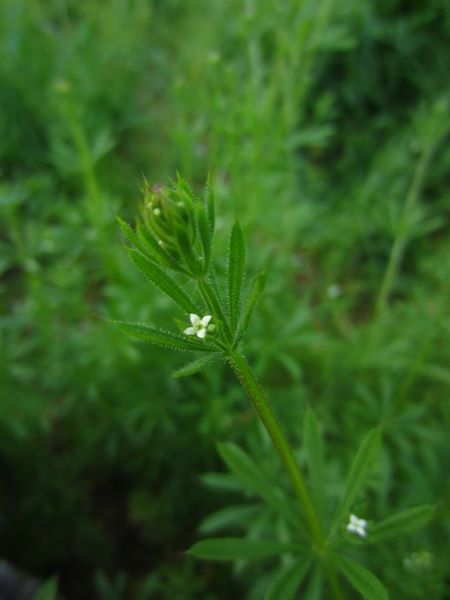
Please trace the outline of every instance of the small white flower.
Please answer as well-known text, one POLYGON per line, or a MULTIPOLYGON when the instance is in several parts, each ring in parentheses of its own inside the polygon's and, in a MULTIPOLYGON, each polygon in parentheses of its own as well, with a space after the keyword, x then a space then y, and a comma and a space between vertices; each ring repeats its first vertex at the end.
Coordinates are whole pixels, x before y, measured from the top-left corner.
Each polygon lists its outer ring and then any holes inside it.
POLYGON ((349 522, 347 526, 347 531, 357 534, 361 537, 365 537, 367 533, 366 529, 367 527, 367 521, 359 518, 352 514, 350 516, 349 522))
MULTIPOLYGON (((210 320, 212 319, 211 315, 207 315, 202 318, 195 314, 190 314, 190 319, 192 326, 184 330, 184 333, 188 335, 196 335, 200 338, 205 338, 210 320)), ((212 326, 209 328, 212 329, 212 326)))

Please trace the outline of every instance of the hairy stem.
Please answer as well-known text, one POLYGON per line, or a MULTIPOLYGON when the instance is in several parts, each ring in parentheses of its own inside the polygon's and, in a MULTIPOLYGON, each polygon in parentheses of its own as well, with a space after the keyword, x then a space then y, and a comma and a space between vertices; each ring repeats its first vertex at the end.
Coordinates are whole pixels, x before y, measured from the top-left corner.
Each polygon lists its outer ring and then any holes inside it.
MULTIPOLYGON (((253 371, 244 356, 237 352, 232 352, 228 357, 228 361, 250 399, 258 415, 265 427, 280 458, 293 487, 296 496, 302 508, 311 537, 312 542, 319 554, 323 554, 325 550, 325 541, 320 522, 305 483, 303 475, 287 440, 264 392, 253 371)), ((339 580, 330 562, 325 559, 325 574, 335 600, 342 600, 343 596, 340 587, 339 580)))
POLYGON ((268 433, 290 479, 297 497, 302 507, 313 542, 319 548, 323 548, 324 540, 320 524, 300 470, 294 455, 264 392, 256 378, 251 368, 242 354, 233 352, 228 359, 231 366, 253 404, 268 433))

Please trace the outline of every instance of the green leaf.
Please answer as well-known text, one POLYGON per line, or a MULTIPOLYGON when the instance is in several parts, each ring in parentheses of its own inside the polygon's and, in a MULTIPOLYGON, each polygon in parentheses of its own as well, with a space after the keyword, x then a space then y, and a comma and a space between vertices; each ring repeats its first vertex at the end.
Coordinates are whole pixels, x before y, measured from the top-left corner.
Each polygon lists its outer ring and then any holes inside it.
POLYGON ((273 484, 259 468, 247 453, 231 442, 218 444, 218 449, 221 456, 229 468, 248 489, 259 495, 270 503, 276 502, 278 497, 273 488, 273 484))
POLYGON ((297 561, 281 573, 269 590, 265 597, 265 600, 293 600, 298 589, 301 583, 305 577, 310 567, 312 562, 310 558, 298 560, 297 561))
POLYGON ((324 485, 325 479, 324 456, 323 440, 319 425, 314 413, 309 407, 305 413, 304 424, 304 440, 308 465, 309 477, 311 484, 312 495, 320 518, 323 519, 325 506, 325 492, 324 485))
POLYGON ((209 178, 205 190, 205 195, 206 209, 211 235, 213 238, 215 227, 215 199, 214 192, 211 185, 209 178))
POLYGON ((191 555, 197 558, 211 560, 234 560, 263 558, 269 556, 278 555, 292 551, 295 547, 291 544, 284 544, 276 541, 260 540, 251 540, 243 538, 216 538, 202 541, 193 545, 187 552, 191 555))
POLYGON ((366 482, 375 460, 378 455, 380 447, 380 432, 379 428, 375 428, 368 433, 362 442, 353 461, 345 486, 344 494, 334 516, 331 530, 333 533, 346 517, 347 518, 351 507, 357 496, 366 482))
POLYGON ((131 248, 126 248, 133 262, 148 280, 174 300, 179 306, 189 313, 198 313, 198 308, 193 301, 173 279, 169 276, 153 261, 139 251, 131 248))
POLYGON ((309 578, 308 584, 304 594, 304 600, 323 600, 324 594, 323 595, 324 581, 322 565, 320 563, 316 563, 309 578))
POLYGON ((360 564, 349 560, 341 556, 336 556, 335 559, 338 568, 356 590, 367 600, 388 600, 389 596, 387 591, 377 577, 360 564))
POLYGON ((136 234, 132 227, 126 222, 122 219, 116 215, 116 219, 121 229, 123 234, 129 243, 137 247, 138 243, 138 242, 136 234))
POLYGON ((206 473, 200 476, 201 481, 203 485, 215 491, 226 492, 230 492, 234 493, 242 491, 242 487, 239 481, 232 475, 228 473, 219 473, 209 472, 211 473, 206 473))
POLYGON ((187 205, 192 210, 197 203, 197 198, 195 194, 189 184, 183 179, 178 172, 174 192, 179 196, 180 196, 187 205))
POLYGON ((230 314, 230 318, 232 331, 235 331, 240 313, 242 288, 244 282, 246 255, 245 241, 243 232, 238 222, 236 222, 233 227, 231 233, 229 246, 228 269, 228 295, 230 314))
POLYGON ((217 359, 219 355, 211 355, 203 356, 199 358, 188 363, 182 367, 174 371, 172 375, 175 378, 179 378, 195 374, 199 372, 208 366, 214 363, 217 359))
POLYGON ((188 266, 192 274, 200 274, 202 270, 202 266, 193 242, 185 228, 179 227, 174 232, 179 250, 185 262, 188 266))
POLYGON ((196 213, 197 227, 203 250, 204 263, 203 268, 203 272, 206 273, 208 269, 211 253, 212 236, 210 228, 208 222, 204 206, 200 202, 196 206, 196 213))
POLYGON ((244 305, 237 338, 241 339, 248 328, 254 308, 255 308, 261 297, 265 288, 266 280, 266 273, 260 273, 252 280, 244 305))
POLYGON ((290 506, 280 494, 278 490, 250 457, 248 454, 232 443, 220 443, 218 447, 219 452, 225 462, 232 472, 247 489, 263 498, 268 505, 285 516, 298 525, 300 521, 299 515, 290 506))
POLYGON ((57 579, 54 577, 45 582, 38 590, 35 596, 34 595, 34 600, 55 600, 57 596, 58 586, 57 579))
POLYGON ((402 512, 378 523, 370 528, 368 539, 369 542, 376 542, 398 536, 402 534, 408 533, 421 528, 431 519, 435 511, 435 507, 431 505, 423 505, 402 512))
POLYGON ((217 531, 230 526, 239 527, 246 529, 248 525, 248 523, 254 521, 256 516, 261 509, 261 504, 246 504, 248 505, 228 506, 209 515, 201 522, 199 529, 201 533, 208 534, 214 533, 217 531))
POLYGON ((125 333, 130 336, 157 345, 183 351, 192 351, 215 352, 216 348, 206 343, 178 335, 155 327, 147 324, 111 320, 110 322, 114 324, 125 333))
POLYGON ((168 254, 164 248, 151 232, 147 229, 145 225, 138 223, 136 231, 136 240, 135 247, 145 255, 154 258, 161 263, 164 267, 186 274, 185 269, 180 265, 168 254))
POLYGON ((178 271, 182 271, 175 262, 162 248, 153 237, 142 225, 138 223, 136 231, 127 223, 119 217, 116 218, 127 241, 144 255, 154 257, 159 260, 164 266, 178 271))
POLYGON ((212 316, 218 320, 213 322, 216 325, 223 326, 227 338, 230 339, 231 335, 228 324, 226 320, 224 312, 222 308, 222 303, 217 291, 216 287, 213 282, 215 280, 201 279, 198 283, 200 292, 205 303, 210 311, 212 316))

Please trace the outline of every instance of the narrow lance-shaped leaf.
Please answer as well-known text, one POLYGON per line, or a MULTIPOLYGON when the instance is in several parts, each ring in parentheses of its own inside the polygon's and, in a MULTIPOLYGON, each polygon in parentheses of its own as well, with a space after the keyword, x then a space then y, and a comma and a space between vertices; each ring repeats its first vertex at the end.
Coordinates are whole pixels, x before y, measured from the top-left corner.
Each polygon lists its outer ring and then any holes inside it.
POLYGON ((305 591, 305 598, 308 598, 308 600, 323 600, 324 595, 323 593, 324 583, 324 579, 322 566, 320 563, 316 563, 309 577, 309 581, 307 587, 305 591))
POLYGON ((402 512, 386 519, 372 526, 369 531, 368 542, 376 542, 398 536, 402 534, 409 533, 423 527, 432 517, 436 507, 429 505, 423 505, 402 512))
POLYGON ((228 295, 230 314, 231 327, 234 333, 236 328, 238 319, 240 312, 241 296, 245 272, 246 252, 244 234, 238 222, 236 222, 232 228, 229 245, 228 272, 228 295))
POLYGON ((136 231, 136 235, 138 244, 136 246, 144 255, 148 255, 155 258, 166 268, 186 274, 186 272, 165 249, 160 240, 157 240, 153 235, 144 225, 138 223, 136 231))
POLYGON ((272 483, 260 469, 248 454, 231 442, 218 444, 218 449, 221 456, 229 468, 249 490, 258 494, 270 504, 274 504, 278 501, 279 497, 278 493, 274 490, 272 483))
POLYGON ((193 301, 172 278, 163 271, 156 263, 140 252, 131 248, 126 248, 133 262, 144 275, 147 279, 160 289, 176 302, 179 306, 189 313, 194 313, 198 312, 198 308, 193 301))
POLYGON ((361 595, 366 600, 389 600, 388 592, 376 576, 367 569, 357 562, 351 561, 341 556, 336 556, 335 560, 339 569, 351 584, 361 595))
POLYGON ((207 213, 209 228, 210 226, 211 236, 215 235, 214 234, 215 226, 215 199, 214 192, 211 185, 209 179, 205 191, 206 213, 207 213))
POLYGON ((324 464, 324 456, 323 441, 319 425, 316 416, 312 410, 308 408, 305 415, 304 422, 304 440, 307 458, 309 477, 311 483, 312 495, 319 515, 322 519, 324 515, 325 496, 324 483, 325 479, 324 464))
POLYGON ((185 351, 215 352, 216 348, 206 343, 178 335, 155 327, 150 325, 130 322, 118 321, 109 321, 114 324, 125 333, 130 336, 153 344, 178 350, 185 351))
POLYGON ((220 530, 232 526, 235 528, 239 527, 241 529, 246 530, 249 522, 253 522, 260 513, 262 508, 261 504, 247 504, 236 506, 228 506, 208 515, 201 523, 199 527, 199 531, 204 534, 208 534, 215 533, 220 530))
POLYGON ((178 247, 183 258, 186 263, 192 274, 198 274, 202 271, 202 266, 199 261, 195 247, 195 240, 190 239, 185 229, 180 227, 174 232, 176 238, 178 247))
POLYGON ((242 492, 242 487, 241 485, 234 476, 228 473, 219 473, 209 472, 211 473, 206 473, 200 476, 201 481, 204 486, 209 488, 215 491, 226 492, 231 492, 235 493, 238 492, 242 492))
POLYGON ((274 488, 273 484, 266 476, 247 453, 232 443, 222 443, 218 445, 219 452, 225 462, 230 469, 249 490, 257 494, 266 501, 268 505, 286 516, 292 522, 299 523, 299 516, 285 500, 280 495, 277 489, 274 488))
POLYGON ((266 273, 260 273, 252 280, 244 305, 237 337, 238 341, 242 338, 248 328, 253 311, 260 299, 264 291, 266 282, 266 273))
POLYGON ((291 544, 284 544, 276 541, 266 540, 251 540, 243 538, 213 538, 215 539, 204 540, 193 545, 187 552, 197 558, 209 560, 228 560, 251 559, 263 558, 269 556, 278 555, 289 552, 297 548, 291 544))
POLYGON ((301 583, 305 577, 311 565, 311 558, 306 558, 298 560, 285 570, 281 574, 275 581, 269 590, 265 597, 265 600, 294 600, 297 591, 301 583))
POLYGON ((195 360, 188 363, 182 367, 178 369, 173 372, 173 378, 179 378, 195 374, 199 372, 208 366, 210 366, 219 356, 212 354, 207 356, 203 356, 195 360))
POLYGON ((362 442, 352 463, 348 477, 346 482, 343 496, 334 516, 331 531, 335 532, 340 523, 347 517, 352 505, 361 489, 365 484, 374 462, 379 452, 380 446, 380 430, 377 428, 368 433, 362 442))
POLYGON ((211 254, 211 250, 212 236, 208 223, 206 214, 204 206, 199 202, 196 206, 197 227, 203 250, 203 257, 204 261, 203 268, 203 272, 206 273, 208 269, 211 254))
POLYGON ((128 242, 137 247, 138 243, 138 242, 136 234, 132 227, 125 221, 119 217, 117 215, 116 219, 124 235, 128 242))
POLYGON ((150 233, 146 232, 142 225, 138 223, 135 232, 131 226, 119 217, 116 217, 120 227, 127 241, 145 256, 150 256, 158 260, 166 267, 182 272, 182 271, 175 262, 162 248, 150 233))
POLYGON ((204 301, 214 318, 216 318, 220 325, 223 326, 227 338, 231 339, 231 335, 228 323, 227 321, 222 307, 222 303, 218 295, 216 287, 209 279, 203 279, 198 282, 200 292, 204 301))
POLYGON ((175 187, 177 194, 178 195, 183 198, 186 203, 191 210, 198 201, 196 196, 189 184, 183 179, 179 173, 177 173, 177 177, 175 187))
POLYGON ((141 223, 138 223, 136 227, 136 231, 125 221, 124 221, 119 217, 116 218, 125 237, 128 241, 133 246, 145 256, 149 256, 160 262, 163 266, 173 270, 182 273, 184 272, 182 268, 178 266, 176 262, 165 252, 152 235, 152 234, 145 230, 141 223))

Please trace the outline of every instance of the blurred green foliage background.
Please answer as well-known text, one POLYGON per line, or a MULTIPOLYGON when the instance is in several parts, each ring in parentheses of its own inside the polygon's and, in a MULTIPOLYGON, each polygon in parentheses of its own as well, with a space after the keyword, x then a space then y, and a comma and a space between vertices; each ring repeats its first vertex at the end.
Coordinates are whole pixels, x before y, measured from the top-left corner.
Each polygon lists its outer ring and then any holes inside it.
POLYGON ((437 503, 436 520, 423 532, 371 552, 367 561, 396 599, 449 599, 449 382, 450 174, 449 119, 450 9, 447 1, 219 0, 2 0, 0 14, 0 556, 41 579, 57 573, 66 599, 196 599, 261 598, 253 584, 263 572, 199 563, 182 553, 196 539, 198 525, 208 512, 234 502, 237 494, 201 484, 204 473, 225 470, 216 452, 216 441, 233 440, 252 454, 277 479, 279 467, 242 392, 224 366, 180 382, 170 376, 185 358, 133 342, 103 321, 101 316, 164 324, 172 320, 171 305, 139 277, 123 251, 114 215, 132 220, 138 209, 143 174, 152 182, 166 181, 178 171, 199 190, 211 172, 221 218, 216 253, 224 257, 229 226, 237 212, 248 233, 250 270, 268 270, 268 290, 253 324, 247 350, 294 444, 300 443, 302 416, 308 404, 315 408, 326 433, 329 487, 337 486, 366 430, 381 422, 384 433, 384 456, 365 502, 373 520, 416 504, 437 503), (408 571, 407 559, 414 552, 430 552, 428 565, 408 571))

